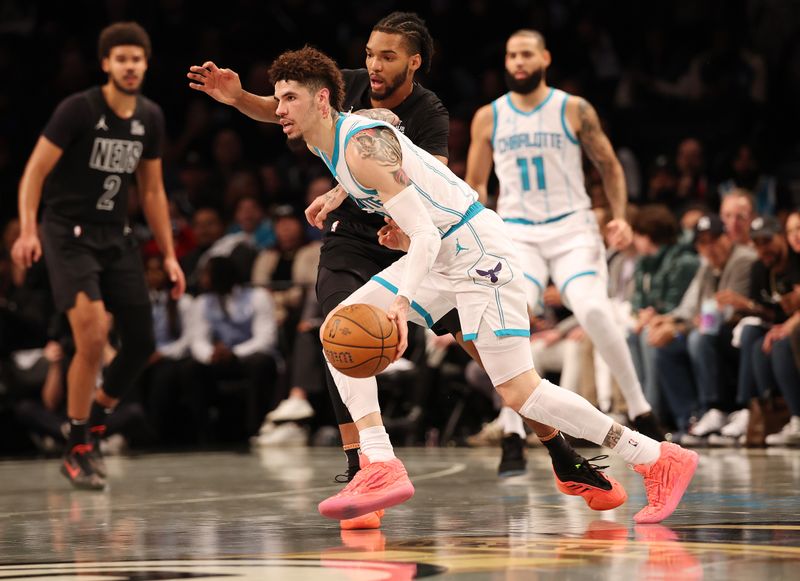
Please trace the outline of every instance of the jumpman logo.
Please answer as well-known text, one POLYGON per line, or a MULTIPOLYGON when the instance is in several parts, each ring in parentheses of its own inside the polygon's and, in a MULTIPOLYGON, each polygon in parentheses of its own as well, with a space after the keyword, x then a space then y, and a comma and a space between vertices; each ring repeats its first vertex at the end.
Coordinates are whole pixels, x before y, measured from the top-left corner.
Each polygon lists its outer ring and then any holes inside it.
POLYGON ((485 271, 476 268, 476 272, 481 276, 489 278, 491 283, 496 283, 498 280, 497 274, 502 268, 502 263, 498 262, 496 266, 492 269, 485 271))
POLYGON ((456 257, 461 251, 465 251, 469 250, 468 248, 461 246, 458 239, 456 239, 456 257))
POLYGON ((110 129, 109 128, 106 123, 105 115, 101 115, 101 116, 96 125, 95 124, 95 129, 97 130, 102 129, 107 131, 110 129))

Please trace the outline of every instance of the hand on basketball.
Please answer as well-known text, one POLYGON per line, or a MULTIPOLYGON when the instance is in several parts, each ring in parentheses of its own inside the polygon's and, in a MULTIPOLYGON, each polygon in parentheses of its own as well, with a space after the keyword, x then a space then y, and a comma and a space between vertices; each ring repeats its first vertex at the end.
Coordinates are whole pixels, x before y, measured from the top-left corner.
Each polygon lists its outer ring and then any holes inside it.
POLYGON ((382 245, 393 250, 399 250, 407 253, 410 243, 410 239, 391 218, 385 217, 386 224, 378 232, 378 242, 382 245))
POLYGON ((41 258, 42 253, 41 244, 38 235, 33 234, 27 235, 20 235, 14 243, 12 247, 11 254, 13 261, 20 267, 25 268, 29 268, 41 258))
POLYGON ((622 250, 630 246, 633 240, 633 234, 630 224, 624 219, 619 218, 610 221, 606 227, 606 235, 609 246, 614 249, 618 250, 622 250))
POLYGON ((396 361, 402 356, 408 345, 408 336, 407 313, 410 303, 406 297, 402 296, 397 296, 387 312, 388 318, 396 323, 398 332, 398 343, 394 361, 396 361))
POLYGON ((220 102, 232 106, 242 94, 243 90, 238 74, 230 69, 220 69, 211 61, 207 61, 201 66, 191 66, 187 77, 196 82, 190 82, 189 86, 193 89, 203 92, 220 102))
POLYGON ((184 274, 178 262, 175 258, 166 258, 164 261, 163 266, 166 273, 172 283, 172 288, 170 292, 172 298, 176 300, 180 298, 185 291, 186 283, 184 274))

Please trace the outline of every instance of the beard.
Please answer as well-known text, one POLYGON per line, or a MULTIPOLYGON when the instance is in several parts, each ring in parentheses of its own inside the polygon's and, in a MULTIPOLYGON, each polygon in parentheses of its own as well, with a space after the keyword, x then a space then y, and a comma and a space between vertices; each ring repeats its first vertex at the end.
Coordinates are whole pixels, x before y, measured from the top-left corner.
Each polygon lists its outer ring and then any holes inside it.
POLYGON ((129 89, 120 83, 112 76, 109 78, 117 90, 127 95, 131 95, 131 96, 139 94, 141 87, 141 82, 133 89, 129 89))
POLYGON ((523 79, 517 79, 506 70, 504 75, 507 88, 512 92, 522 94, 527 94, 533 92, 540 84, 544 77, 544 68, 540 68, 523 79))
POLYGON ((384 90, 381 94, 375 92, 370 88, 370 98, 378 101, 382 101, 387 99, 396 92, 397 89, 404 84, 408 76, 408 69, 407 69, 390 80, 385 81, 384 90))

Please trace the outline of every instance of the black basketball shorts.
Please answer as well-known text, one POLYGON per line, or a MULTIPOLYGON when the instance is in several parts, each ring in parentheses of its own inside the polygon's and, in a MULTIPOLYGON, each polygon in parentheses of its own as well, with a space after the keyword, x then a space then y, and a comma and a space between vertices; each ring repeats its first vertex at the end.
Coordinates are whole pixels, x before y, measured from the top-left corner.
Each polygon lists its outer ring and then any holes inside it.
POLYGON ((137 242, 130 230, 120 225, 92 224, 82 224, 70 219, 50 214, 45 216, 41 228, 43 255, 48 271, 56 308, 63 313, 74 307, 77 294, 83 292, 92 300, 103 300, 109 312, 130 306, 149 305, 149 296, 145 282, 143 266, 137 242))

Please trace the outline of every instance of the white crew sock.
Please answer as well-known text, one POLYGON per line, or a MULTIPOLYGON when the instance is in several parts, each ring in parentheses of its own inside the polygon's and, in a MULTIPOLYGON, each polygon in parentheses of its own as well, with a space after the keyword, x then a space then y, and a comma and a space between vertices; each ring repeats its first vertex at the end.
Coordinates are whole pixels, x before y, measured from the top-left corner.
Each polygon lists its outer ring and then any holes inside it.
POLYGON ((555 385, 547 380, 543 379, 519 410, 520 415, 554 427, 571 436, 588 440, 601 446, 613 424, 613 420, 599 411, 581 396, 555 385))
POLYGON ((627 462, 634 465, 645 464, 651 464, 657 461, 660 456, 660 443, 626 427, 622 427, 623 431, 619 441, 612 450, 618 454, 627 462))
POLYGON ((521 439, 525 439, 526 435, 523 421, 521 416, 510 407, 502 407, 498 417, 501 428, 502 427, 504 436, 515 434, 519 435, 521 439))
POLYGON ((366 455, 370 462, 384 462, 389 461, 395 458, 392 445, 384 426, 373 426, 359 431, 359 435, 362 454, 366 455))

